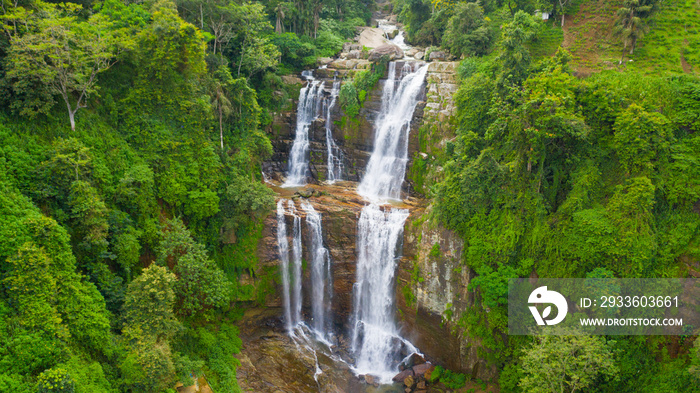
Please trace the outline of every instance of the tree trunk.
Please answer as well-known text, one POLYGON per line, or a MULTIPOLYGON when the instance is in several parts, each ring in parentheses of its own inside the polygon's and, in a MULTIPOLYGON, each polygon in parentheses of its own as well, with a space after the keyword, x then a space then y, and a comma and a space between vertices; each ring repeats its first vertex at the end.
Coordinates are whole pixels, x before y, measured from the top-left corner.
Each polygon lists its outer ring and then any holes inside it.
POLYGON ((561 22, 561 26, 563 29, 565 22, 565 15, 562 10, 561 22))
POLYGON ((70 110, 70 107, 68 111, 69 112, 69 116, 71 128, 72 131, 75 131, 75 117, 74 119, 75 112, 70 110))

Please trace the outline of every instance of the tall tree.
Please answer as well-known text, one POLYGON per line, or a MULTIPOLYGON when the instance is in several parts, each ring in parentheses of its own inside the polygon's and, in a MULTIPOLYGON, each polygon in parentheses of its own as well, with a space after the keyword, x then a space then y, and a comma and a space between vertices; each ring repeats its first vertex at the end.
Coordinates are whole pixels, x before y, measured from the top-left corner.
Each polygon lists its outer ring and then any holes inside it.
POLYGON ((173 310, 175 303, 175 296, 173 287, 177 278, 164 267, 153 264, 149 268, 145 269, 141 275, 129 284, 123 309, 125 324, 131 330, 135 329, 158 342, 165 341, 172 337, 180 328, 180 324, 175 317, 173 310))
POLYGON ((645 34, 648 28, 644 19, 651 11, 653 7, 651 4, 647 4, 642 0, 625 0, 625 5, 617 10, 618 21, 615 32, 623 38, 623 47, 622 56, 620 63, 624 60, 624 56, 628 46, 630 47, 630 55, 633 55, 637 41, 645 34))
MULTIPOLYGON (((122 38, 110 27, 110 23, 104 15, 95 14, 86 21, 80 21, 77 15, 82 6, 72 3, 62 3, 58 5, 37 1, 36 6, 38 10, 35 25, 29 28, 30 32, 22 36, 14 35, 10 49, 7 75, 12 82, 15 92, 21 94, 33 88, 33 82, 37 80, 48 89, 50 93, 59 95, 63 100, 68 112, 71 130, 75 131, 75 115, 78 110, 86 107, 90 95, 97 93, 97 75, 111 67, 117 60, 118 53, 123 50, 130 40, 122 38)), ((21 112, 32 115, 37 110, 46 112, 53 102, 43 104, 43 108, 24 107, 21 112)))
POLYGON ((281 34, 285 32, 284 21, 285 17, 287 12, 288 14, 289 7, 288 3, 284 2, 279 2, 275 8, 276 23, 275 30, 276 34, 281 34))
POLYGON ((607 378, 614 377, 618 372, 617 368, 614 363, 610 347, 603 337, 582 335, 538 336, 531 347, 527 349, 522 359, 522 365, 525 376, 521 380, 519 385, 527 392, 543 393, 571 393, 582 391, 589 387, 599 378, 607 378))

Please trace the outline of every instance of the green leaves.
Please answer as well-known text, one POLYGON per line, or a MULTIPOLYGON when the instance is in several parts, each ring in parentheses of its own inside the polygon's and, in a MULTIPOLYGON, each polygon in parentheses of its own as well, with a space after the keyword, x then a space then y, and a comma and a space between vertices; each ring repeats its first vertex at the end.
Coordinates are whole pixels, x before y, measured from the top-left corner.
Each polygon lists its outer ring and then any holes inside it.
POLYGON ((47 113, 53 104, 52 94, 60 96, 66 106, 70 120, 71 130, 75 130, 75 113, 81 108, 86 108, 89 96, 97 94, 97 75, 113 65, 120 51, 128 48, 130 41, 119 36, 117 29, 111 29, 109 21, 99 14, 81 22, 76 15, 81 7, 73 3, 62 3, 58 5, 38 1, 36 5, 39 11, 36 16, 28 21, 26 34, 13 36, 8 56, 7 78, 11 81, 15 93, 26 98, 20 110, 22 115, 33 115, 37 113, 47 113), (38 94, 33 89, 38 85, 44 90, 38 94))
POLYGON ((443 38, 443 45, 449 49, 452 54, 458 57, 463 54, 467 56, 485 55, 490 47, 492 39, 492 33, 486 25, 483 10, 477 3, 460 3, 456 6, 455 15, 450 18, 443 38))
POLYGON ((604 337, 580 335, 537 336, 533 345, 525 350, 521 360, 524 375, 520 381, 519 386, 528 392, 539 393, 556 393, 584 391, 600 379, 611 379, 616 377, 619 372, 613 361, 611 343, 606 342, 604 337))
POLYGON ((614 128, 615 132, 614 143, 622 166, 630 173, 647 173, 654 168, 658 157, 666 157, 668 153, 670 133, 670 123, 664 115, 657 113, 649 113, 637 104, 632 104, 617 117, 614 128))
POLYGON ((124 321, 127 328, 137 337, 144 335, 153 338, 156 342, 167 341, 182 327, 174 316, 175 294, 173 289, 176 279, 175 275, 171 273, 164 267, 152 264, 149 268, 145 269, 142 274, 129 284, 123 308, 124 321))
POLYGON ((177 276, 177 280, 173 285, 177 298, 177 311, 179 315, 191 316, 206 310, 224 306, 230 298, 230 283, 219 268, 208 256, 206 251, 202 245, 195 242, 180 220, 176 219, 167 223, 158 252, 157 263, 169 266, 177 276))

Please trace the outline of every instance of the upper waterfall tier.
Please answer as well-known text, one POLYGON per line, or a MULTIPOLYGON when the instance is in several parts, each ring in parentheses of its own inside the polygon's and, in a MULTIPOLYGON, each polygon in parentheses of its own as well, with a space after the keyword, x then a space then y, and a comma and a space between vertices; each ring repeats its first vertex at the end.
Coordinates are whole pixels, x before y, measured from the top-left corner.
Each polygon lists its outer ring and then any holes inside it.
POLYGON ((296 134, 292 149, 289 156, 289 164, 286 182, 284 183, 284 187, 305 186, 308 172, 309 138, 309 129, 312 122, 319 114, 322 108, 324 83, 318 81, 313 78, 310 72, 303 74, 309 81, 307 85, 300 90, 299 102, 297 110, 297 115, 296 134))
POLYGON ((408 157, 408 148, 410 125, 414 111, 423 94, 425 77, 428 69, 427 65, 419 63, 405 63, 397 76, 396 62, 390 62, 389 67, 388 79, 383 88, 380 112, 375 125, 374 149, 367 166, 366 172, 358 188, 358 193, 364 197, 374 201, 390 199, 401 200, 401 189, 405 174, 408 157))

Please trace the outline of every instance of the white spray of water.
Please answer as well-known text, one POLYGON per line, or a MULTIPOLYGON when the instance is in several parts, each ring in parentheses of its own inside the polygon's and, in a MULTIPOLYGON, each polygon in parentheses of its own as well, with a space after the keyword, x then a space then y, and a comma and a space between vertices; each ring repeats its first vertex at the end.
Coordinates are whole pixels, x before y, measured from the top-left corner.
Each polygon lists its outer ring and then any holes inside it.
POLYGON ((327 105, 325 126, 327 150, 327 181, 332 184, 336 181, 342 180, 342 160, 343 162, 342 152, 334 141, 332 133, 332 128, 331 111, 335 105, 337 100, 340 88, 340 81, 334 80, 329 104, 327 105))
POLYGON ((366 172, 358 189, 358 193, 373 202, 362 209, 358 224, 357 248, 358 252, 357 279, 353 289, 354 299, 352 346, 356 356, 355 371, 359 374, 369 374, 377 376, 382 383, 390 383, 397 370, 397 360, 403 358, 400 354, 419 352, 412 344, 400 336, 395 321, 394 287, 396 266, 402 244, 403 226, 410 213, 405 209, 382 209, 375 203, 389 199, 399 199, 407 161, 408 139, 411 119, 421 94, 427 69, 425 65, 414 71, 413 65, 407 64, 402 68, 397 88, 396 63, 389 63, 388 78, 384 86, 381 110, 376 123, 374 150, 369 160, 366 172))
POLYGON ((330 308, 332 292, 331 279, 331 268, 329 251, 324 246, 323 241, 322 218, 321 216, 308 201, 302 201, 301 206, 306 214, 306 226, 309 234, 310 242, 310 273, 312 319, 311 325, 321 339, 327 339, 330 333, 328 316, 330 308))
POLYGON ((309 130, 312 123, 318 116, 323 100, 323 93, 324 83, 314 79, 310 71, 305 71, 301 74, 310 81, 300 90, 299 101, 297 109, 295 137, 289 156, 289 160, 287 177, 283 187, 296 187, 305 185, 308 173, 309 159, 309 130))
POLYGON ((295 326, 301 322, 302 284, 301 278, 302 272, 301 218, 297 213, 293 200, 287 200, 287 208, 284 207, 284 200, 279 200, 277 204, 277 237, 283 289, 283 306, 285 318, 285 325, 288 331, 292 331, 295 326), (287 215, 293 216, 292 241, 292 246, 290 250, 286 220, 287 215), (290 261, 290 251, 292 257, 290 261))
POLYGON ((398 88, 394 87, 396 83, 396 62, 391 62, 389 66, 389 77, 383 89, 382 104, 375 127, 374 149, 367 166, 366 172, 358 188, 358 193, 370 200, 375 201, 386 199, 399 200, 407 163, 408 139, 412 117, 423 90, 423 85, 427 71, 427 65, 423 65, 415 72, 410 64, 406 63, 402 70, 403 77, 400 82, 398 88))

